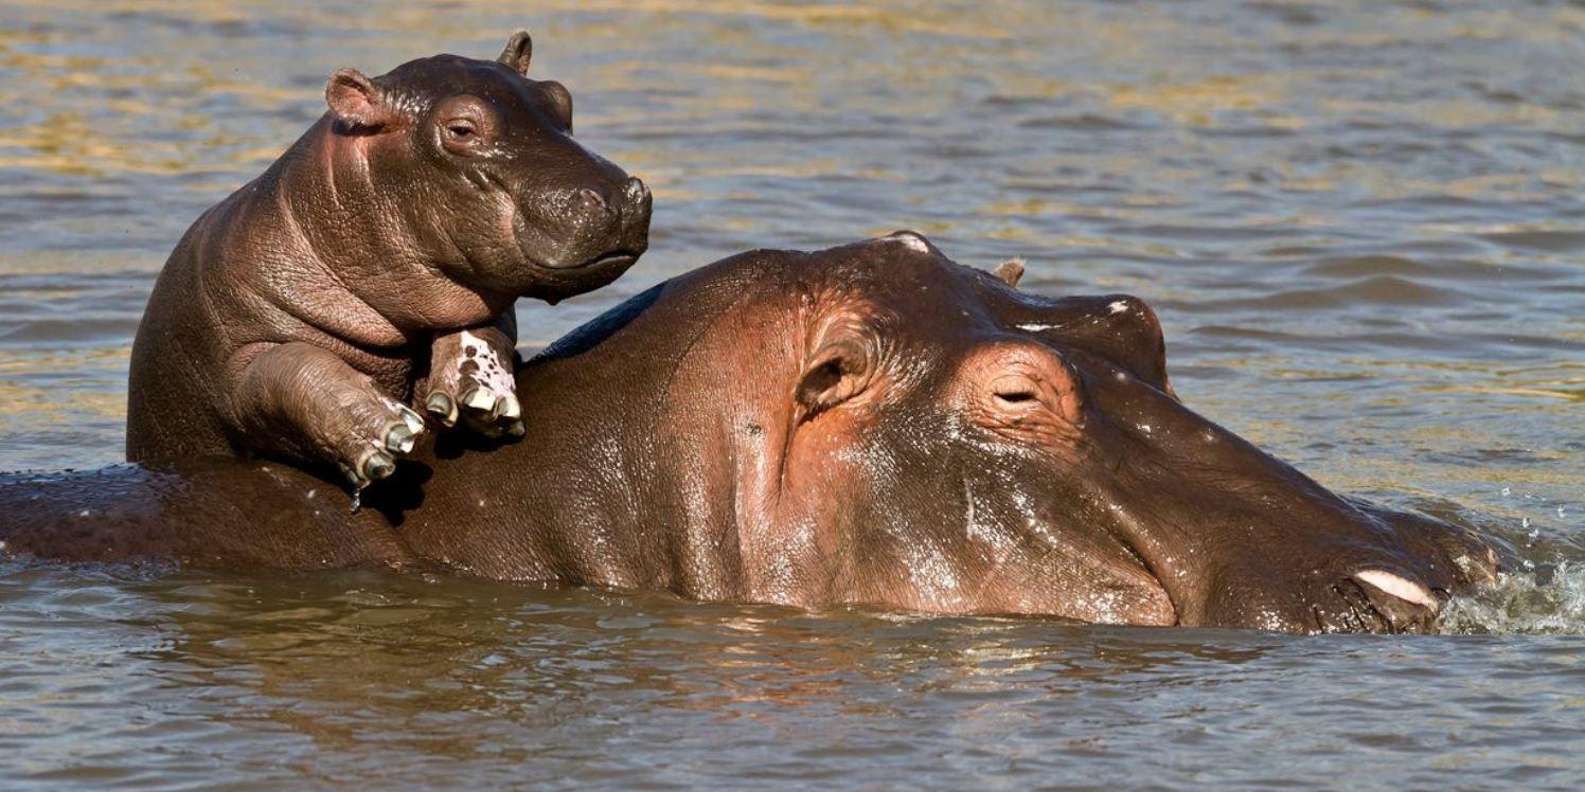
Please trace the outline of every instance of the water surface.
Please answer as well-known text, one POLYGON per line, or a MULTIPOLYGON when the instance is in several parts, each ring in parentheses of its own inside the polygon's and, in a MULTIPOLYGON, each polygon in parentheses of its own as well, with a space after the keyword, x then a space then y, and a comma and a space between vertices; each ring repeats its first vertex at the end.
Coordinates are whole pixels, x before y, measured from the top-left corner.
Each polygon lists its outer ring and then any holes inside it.
POLYGON ((651 184, 657 199, 651 252, 615 286, 555 307, 521 306, 524 346, 537 347, 652 283, 748 247, 822 247, 909 226, 967 264, 1026 257, 1025 288, 1048 294, 1130 291, 1154 304, 1166 327, 1174 384, 1187 403, 1339 490, 1466 523, 1511 545, 1523 563, 1498 589, 1456 604, 1442 636, 1297 638, 1233 632, 1092 628, 1058 623, 699 605, 650 594, 560 591, 369 573, 244 578, 154 569, 69 569, 0 561, 0 786, 325 788, 359 778, 385 787, 551 785, 1189 786, 1581 786, 1585 770, 1585 218, 1585 5, 1561 2, 892 3, 849 5, 757 2, 326 3, 10 2, 0 11, 0 470, 97 466, 120 459, 128 347, 154 275, 181 232, 205 208, 260 171, 321 112, 323 79, 341 65, 375 73, 436 50, 487 57, 519 26, 535 31, 535 71, 573 89, 580 138, 651 184))

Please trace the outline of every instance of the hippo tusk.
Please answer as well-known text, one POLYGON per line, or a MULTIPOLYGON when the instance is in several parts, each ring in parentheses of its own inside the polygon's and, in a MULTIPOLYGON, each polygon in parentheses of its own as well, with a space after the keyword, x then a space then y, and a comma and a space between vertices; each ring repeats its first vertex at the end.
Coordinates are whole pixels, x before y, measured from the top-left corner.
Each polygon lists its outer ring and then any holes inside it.
POLYGON ((1012 288, 1016 288, 1018 283, 1025 271, 1025 262, 1020 258, 1011 258, 997 265, 991 272, 995 276, 1012 288))
POLYGON ((1440 604, 1426 587, 1395 574, 1381 570, 1366 570, 1354 574, 1355 579, 1392 596, 1429 609, 1434 612, 1440 609, 1440 604))

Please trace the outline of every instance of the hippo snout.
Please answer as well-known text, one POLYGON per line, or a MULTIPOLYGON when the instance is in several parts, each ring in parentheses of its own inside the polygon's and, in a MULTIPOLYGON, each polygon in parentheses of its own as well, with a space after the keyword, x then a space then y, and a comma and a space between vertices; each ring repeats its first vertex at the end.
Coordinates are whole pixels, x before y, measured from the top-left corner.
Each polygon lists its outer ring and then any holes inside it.
POLYGON ((554 255, 545 257, 541 264, 552 269, 574 269, 623 259, 630 263, 647 249, 648 228, 652 209, 652 194, 642 180, 630 177, 619 183, 572 188, 562 193, 553 203, 559 207, 558 215, 564 225, 567 244, 554 255))
POLYGON ((611 214, 620 217, 646 212, 651 199, 647 186, 638 178, 629 178, 618 188, 611 190, 583 187, 572 190, 569 200, 577 214, 599 219, 611 214))

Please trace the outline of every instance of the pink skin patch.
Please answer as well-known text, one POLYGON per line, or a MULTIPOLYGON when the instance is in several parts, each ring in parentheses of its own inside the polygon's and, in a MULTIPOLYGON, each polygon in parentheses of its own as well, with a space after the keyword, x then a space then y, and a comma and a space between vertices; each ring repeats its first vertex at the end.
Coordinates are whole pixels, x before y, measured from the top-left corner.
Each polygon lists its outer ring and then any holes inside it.
POLYGON ((515 392, 515 383, 511 371, 503 365, 494 349, 483 340, 467 331, 462 331, 461 338, 463 356, 458 363, 459 367, 471 360, 475 365, 474 369, 466 375, 478 384, 500 395, 515 392))

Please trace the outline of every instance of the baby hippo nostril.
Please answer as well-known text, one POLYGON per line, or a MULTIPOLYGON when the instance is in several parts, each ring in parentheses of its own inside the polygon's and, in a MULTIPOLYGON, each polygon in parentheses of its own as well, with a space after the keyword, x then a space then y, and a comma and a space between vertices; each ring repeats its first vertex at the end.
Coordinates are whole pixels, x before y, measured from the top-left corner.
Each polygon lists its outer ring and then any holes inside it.
POLYGON ((623 193, 631 207, 641 205, 650 198, 649 188, 639 178, 628 178, 623 187, 623 193))
POLYGON ((579 188, 572 193, 571 204, 575 210, 581 213, 602 213, 606 211, 607 203, 604 197, 594 189, 588 188, 579 188))

